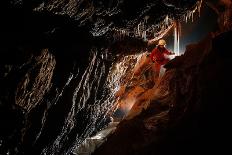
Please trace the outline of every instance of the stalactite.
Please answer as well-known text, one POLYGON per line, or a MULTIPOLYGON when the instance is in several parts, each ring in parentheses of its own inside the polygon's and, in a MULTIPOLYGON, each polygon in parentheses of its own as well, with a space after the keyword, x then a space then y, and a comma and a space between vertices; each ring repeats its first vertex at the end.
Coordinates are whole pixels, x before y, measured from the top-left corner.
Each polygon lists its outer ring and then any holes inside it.
POLYGON ((200 17, 202 2, 204 0, 199 0, 196 5, 193 9, 194 10, 189 11, 185 14, 183 18, 184 18, 185 22, 187 23, 189 19, 193 22, 194 18, 194 15, 197 11, 198 13, 198 17, 200 17))
POLYGON ((118 40, 122 40, 125 36, 128 36, 140 38, 144 40, 145 41, 147 41, 148 35, 149 34, 153 34, 154 38, 160 38, 162 37, 169 31, 173 24, 172 24, 173 19, 171 17, 170 19, 168 15, 164 18, 164 20, 157 24, 149 26, 149 28, 147 24, 148 24, 148 22, 149 16, 145 16, 143 21, 139 23, 138 24, 132 31, 127 29, 114 28, 114 36, 113 34, 114 41, 118 40))
POLYGON ((197 5, 197 9, 199 14, 199 18, 200 16, 202 3, 203 0, 199 0, 201 1, 198 1, 197 5))
MULTIPOLYGON (((172 18, 171 18, 167 15, 164 19, 164 20, 159 23, 155 25, 147 26, 148 22, 149 16, 145 16, 143 21, 140 22, 132 31, 128 29, 115 28, 114 30, 115 32, 113 36, 114 40, 114 41, 121 40, 125 37, 128 36, 144 39, 142 40, 147 41, 148 36, 146 35, 149 34, 153 34, 153 39, 149 40, 148 41, 148 42, 152 42, 156 41, 165 36, 175 24, 174 23, 172 18)), ((202 0, 199 0, 195 7, 190 11, 186 11, 188 12, 182 16, 186 23, 187 23, 190 19, 193 23, 195 14, 197 11, 200 17, 200 11, 202 4, 202 0)), ((179 41, 180 28, 180 24, 178 24, 174 31, 175 31, 174 34, 176 41, 174 41, 176 46, 175 51, 179 51, 179 44, 177 47, 177 45, 179 41)), ((176 53, 179 55, 179 52, 176 53)))

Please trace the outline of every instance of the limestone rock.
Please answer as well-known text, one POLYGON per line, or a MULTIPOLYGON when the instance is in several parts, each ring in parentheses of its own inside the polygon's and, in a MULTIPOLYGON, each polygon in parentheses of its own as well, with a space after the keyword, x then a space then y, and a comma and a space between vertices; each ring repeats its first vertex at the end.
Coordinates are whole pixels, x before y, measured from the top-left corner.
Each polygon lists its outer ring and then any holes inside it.
POLYGON ((50 53, 49 53, 48 49, 43 49, 39 55, 37 56, 32 57, 30 61, 31 61, 32 64, 30 69, 20 81, 20 82, 17 87, 15 99, 16 104, 18 105, 28 112, 38 105, 40 103, 44 96, 46 92, 48 92, 51 87, 52 83, 51 82, 53 75, 53 70, 54 72, 56 62, 54 56, 50 53))

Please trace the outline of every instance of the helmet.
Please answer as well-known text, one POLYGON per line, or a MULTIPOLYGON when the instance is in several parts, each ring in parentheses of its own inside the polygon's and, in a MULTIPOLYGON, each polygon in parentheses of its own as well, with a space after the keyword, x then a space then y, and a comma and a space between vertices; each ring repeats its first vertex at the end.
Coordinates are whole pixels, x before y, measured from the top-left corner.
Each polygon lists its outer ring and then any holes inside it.
POLYGON ((158 43, 158 45, 162 45, 160 46, 164 45, 162 46, 166 45, 166 41, 164 39, 160 39, 158 43))

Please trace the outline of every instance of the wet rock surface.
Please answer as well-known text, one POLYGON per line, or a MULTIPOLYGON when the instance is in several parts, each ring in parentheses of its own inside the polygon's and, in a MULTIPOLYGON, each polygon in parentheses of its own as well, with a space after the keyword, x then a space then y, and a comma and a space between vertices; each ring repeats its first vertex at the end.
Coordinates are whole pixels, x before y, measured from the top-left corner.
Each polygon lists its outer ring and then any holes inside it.
MULTIPOLYGON (((0 154, 29 154, 71 154, 84 139, 95 133, 109 122, 109 111, 113 106, 114 97, 108 89, 107 76, 112 65, 118 58, 117 54, 138 53, 146 44, 139 38, 128 38, 127 43, 122 39, 114 40, 114 29, 133 29, 137 27, 138 23, 143 22, 146 16, 151 16, 148 21, 147 26, 159 23, 168 15, 173 14, 178 17, 194 6, 195 0, 190 2, 182 1, 100 1, 90 1, 86 0, 80 1, 41 1, 12 0, 1 2, 0 8, 2 21, 0 27, 2 40, 0 50, 0 125, 0 154), (135 3, 135 8, 131 7, 135 3)), ((228 89, 224 77, 230 78, 226 74, 219 77, 217 73, 228 69, 220 70, 228 61, 230 57, 220 45, 225 45, 223 39, 231 36, 227 33, 214 38, 213 48, 217 52, 210 52, 206 63, 201 55, 196 57, 191 65, 181 59, 176 62, 172 62, 171 68, 184 64, 183 70, 170 69, 164 77, 168 78, 173 77, 175 82, 180 77, 179 83, 171 82, 171 89, 168 82, 159 93, 165 93, 167 88, 173 90, 175 86, 182 86, 181 78, 189 84, 181 90, 185 94, 192 86, 192 81, 199 81, 188 77, 193 74, 202 74, 194 70, 199 61, 205 67, 201 77, 206 81, 204 89, 206 104, 215 100, 206 97, 211 94, 220 95, 215 99, 219 102, 224 94, 213 92, 218 88, 228 89), (218 78, 223 82, 219 85, 215 85, 218 78), (214 72, 209 72, 212 67, 219 68, 214 72), (220 58, 215 65, 215 57, 220 58), (183 71, 187 77, 180 76, 183 71), (211 92, 206 91, 212 87, 211 92), (197 59, 202 57, 202 61, 197 59)), ((152 107, 148 107, 146 112, 134 118, 138 125, 135 129, 140 133, 144 130, 156 130, 156 125, 161 121, 164 125, 160 127, 166 128, 166 124, 170 119, 169 115, 180 116, 176 113, 182 113, 187 101, 181 102, 182 98, 174 97, 178 99, 178 104, 171 114, 169 101, 162 101, 162 104, 151 104, 158 110, 154 112, 152 107), (146 126, 139 126, 145 122, 146 126), (147 118, 143 121, 143 115, 147 118)), ((146 144, 147 150, 152 152, 150 145, 151 138, 146 144)), ((204 115, 209 105, 206 105, 200 114, 204 115)), ((194 95, 187 100, 194 102, 194 95)), ((123 124, 119 130, 124 132, 123 124)), ((131 122, 131 128, 134 128, 134 122, 131 122)), ((196 55, 191 54, 183 59, 196 55)), ((177 102, 171 101, 173 104, 177 102)))
POLYGON ((47 49, 45 49, 41 51, 40 55, 30 59, 31 62, 27 62, 28 66, 32 67, 30 68, 29 68, 26 74, 23 78, 19 83, 17 87, 15 99, 15 103, 23 109, 28 112, 39 104, 44 97, 45 93, 49 91, 51 87, 51 81, 53 74, 53 73, 55 66, 55 60, 54 56, 51 55, 47 49), (33 64, 30 63, 35 63, 33 64))
POLYGON ((127 120, 123 120, 119 125, 115 132, 94 154, 113 154, 117 155, 126 154, 181 154, 214 153, 224 153, 229 150, 227 149, 228 143, 224 140, 230 135, 229 128, 225 127, 229 120, 229 102, 224 102, 224 100, 229 101, 229 93, 232 85, 230 80, 231 76, 227 71, 231 66, 229 62, 231 59, 231 53, 227 53, 227 56, 220 54, 224 53, 221 48, 215 48, 227 46, 228 41, 232 39, 232 32, 227 32, 213 39, 210 35, 197 44, 187 46, 185 54, 176 59, 174 59, 166 65, 167 71, 157 86, 146 92, 136 104, 146 105, 141 107, 141 112, 134 117, 127 120), (150 95, 147 99, 146 93, 150 95), (146 103, 149 98, 149 105, 146 103), (221 123, 217 124, 218 120, 221 123))

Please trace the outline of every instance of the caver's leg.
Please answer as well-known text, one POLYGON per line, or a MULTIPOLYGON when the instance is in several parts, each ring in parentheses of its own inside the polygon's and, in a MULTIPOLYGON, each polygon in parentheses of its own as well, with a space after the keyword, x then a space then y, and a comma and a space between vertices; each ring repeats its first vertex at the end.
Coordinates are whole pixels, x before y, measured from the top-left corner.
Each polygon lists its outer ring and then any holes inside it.
POLYGON ((154 75, 154 83, 156 84, 159 79, 159 77, 161 65, 157 63, 153 63, 155 64, 152 66, 152 68, 155 74, 154 75))

